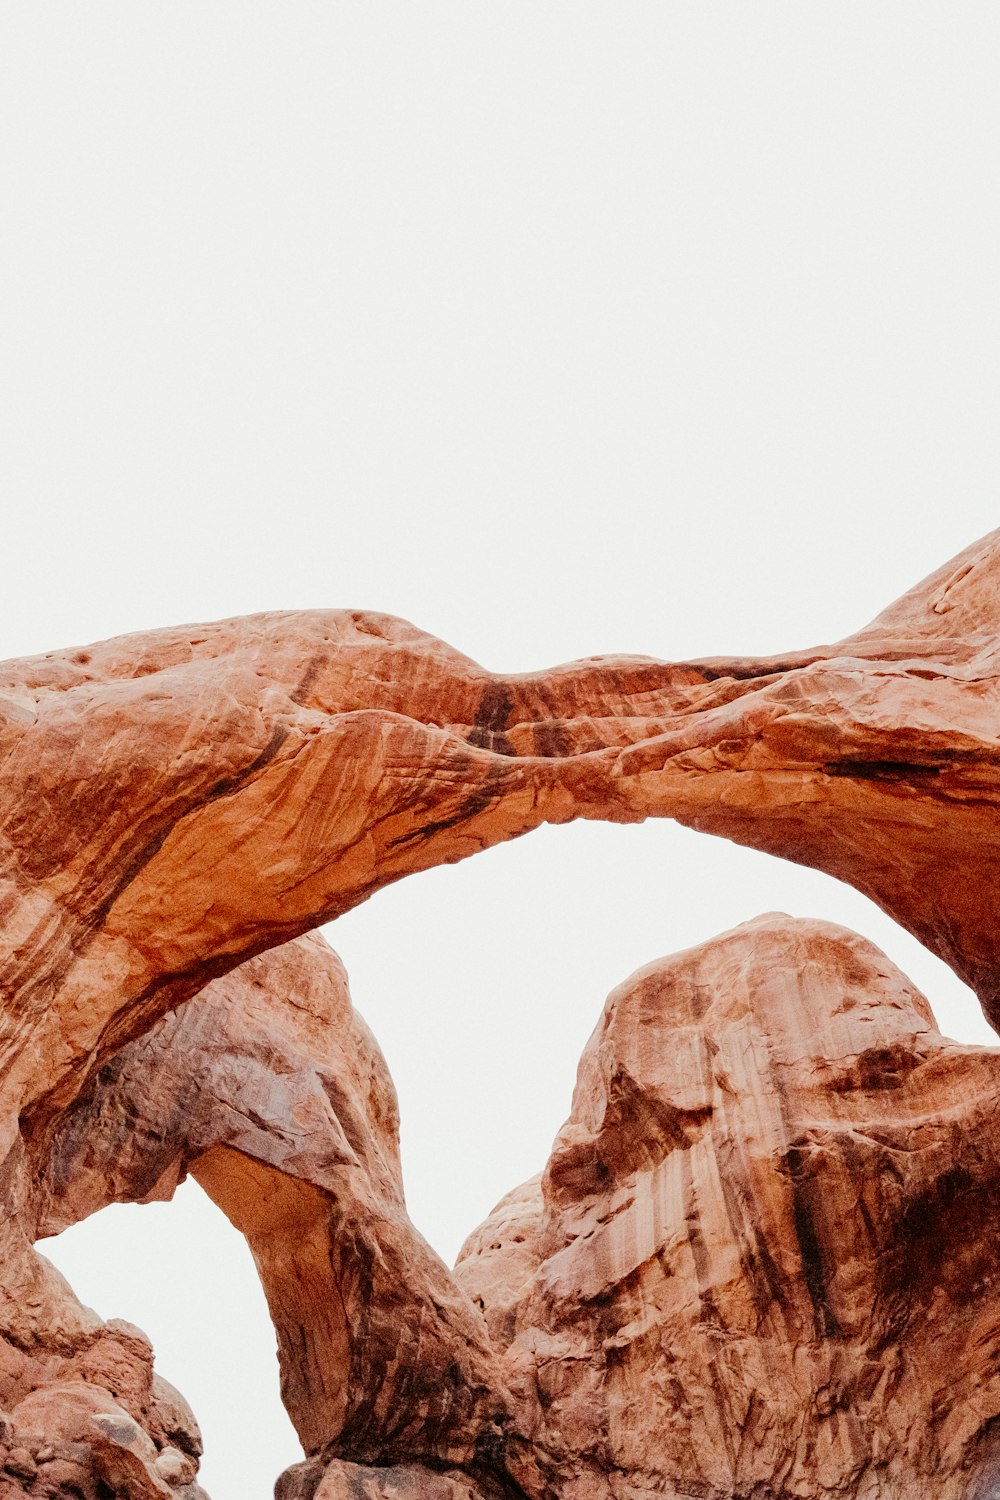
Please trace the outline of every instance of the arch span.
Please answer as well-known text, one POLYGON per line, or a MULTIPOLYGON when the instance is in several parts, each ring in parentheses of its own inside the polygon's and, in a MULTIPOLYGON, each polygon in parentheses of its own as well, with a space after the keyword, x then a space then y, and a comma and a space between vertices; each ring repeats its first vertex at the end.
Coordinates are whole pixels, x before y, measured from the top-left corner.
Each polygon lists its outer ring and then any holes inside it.
MULTIPOLYGON (((13 1387, 34 1359, 74 1360, 104 1337, 30 1248, 35 1236, 119 1194, 166 1193, 187 1164, 242 1227, 260 1266, 282 1342, 285 1395, 308 1450, 333 1457, 347 1432, 353 1456, 385 1467, 401 1456, 543 1493, 481 1322, 404 1217, 391 1129, 351 1068, 367 1055, 370 1086, 379 1069, 328 959, 304 933, 405 874, 463 857, 540 825, 580 817, 627 821, 660 814, 828 871, 870 895, 971 982, 990 1016, 999 1015, 996 912, 1000 680, 1000 533, 992 533, 845 642, 779 658, 666 664, 635 658, 600 658, 520 678, 495 675, 401 621, 355 611, 272 615, 132 637, 0 668, 0 983, 0 1155, 3 1355, 13 1387), (414 1379, 395 1351, 413 1339, 431 1379, 414 1379), (159 1101, 163 1116, 134 1156, 143 1110, 159 1101), (318 972, 327 991, 324 1040, 313 1033, 318 972), (352 1296, 368 1321, 356 1338, 352 1296)), ((129 1493, 164 1496, 155 1437, 125 1410, 94 1441, 129 1493)))
POLYGON ((676 664, 607 656, 517 678, 489 673, 438 640, 387 616, 340 611, 269 615, 121 638, 92 647, 4 664, 0 672, 0 969, 5 997, 0 1044, 0 1149, 38 1130, 82 1085, 92 1068, 225 971, 328 920, 402 875, 465 856, 541 825, 581 817, 628 821, 659 814, 818 867, 858 886, 950 963, 997 1016, 995 884, 1000 872, 997 830, 1000 533, 992 533, 920 585, 865 629, 840 643, 765 661, 732 659, 676 664))

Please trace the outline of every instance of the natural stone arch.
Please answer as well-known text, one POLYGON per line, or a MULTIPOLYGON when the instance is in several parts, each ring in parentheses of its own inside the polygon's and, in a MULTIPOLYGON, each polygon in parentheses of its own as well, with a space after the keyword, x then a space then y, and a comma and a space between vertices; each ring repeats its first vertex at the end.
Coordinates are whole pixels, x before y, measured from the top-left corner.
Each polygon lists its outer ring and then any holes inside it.
POLYGON ((355 1462, 412 1461, 477 1467, 510 1422, 496 1361, 480 1318, 406 1215, 398 1152, 398 1116, 394 1088, 375 1040, 353 1007, 342 963, 323 940, 313 934, 245 962, 107 1062, 63 1116, 35 1170, 36 1234, 53 1234, 113 1201, 141 1201, 169 1195, 189 1171, 246 1237, 261 1277, 278 1340, 282 1398, 307 1454, 347 1452, 355 1462))
MULTIPOLYGON (((278 1332, 283 1398, 311 1458, 282 1478, 282 1500, 509 1500, 604 1495, 607 1475, 619 1475, 625 1494, 685 1492, 832 1496, 879 1500, 930 1491, 945 1500, 984 1496, 1000 1468, 1000 1342, 998 1338, 1000 1151, 992 1126, 1000 1100, 1000 1052, 943 1040, 923 998, 873 945, 830 924, 770 916, 640 970, 611 995, 581 1064, 573 1107, 542 1178, 511 1194, 469 1239, 453 1276, 412 1229, 403 1206, 393 1088, 373 1038, 352 1007, 340 961, 319 938, 300 939, 235 969, 106 1063, 64 1115, 34 1173, 36 1231, 51 1233, 109 1201, 166 1196, 189 1169, 249 1239, 278 1332)), ((195 1500, 159 1477, 164 1421, 148 1396, 128 1445, 93 1442, 91 1463, 129 1500, 195 1500)), ((84 1398, 97 1425, 93 1335, 76 1353, 75 1387, 63 1366, 13 1413, 64 1423, 84 1398)), ((102 1368, 109 1387, 124 1372, 135 1412, 135 1331, 106 1324, 102 1368)))
MULTIPOLYGON (((769 660, 669 664, 606 657, 531 676, 498 677, 400 621, 354 612, 273 615, 123 639, 5 666, 0 674, 0 873, 3 1010, 0 1038, 0 1150, 4 1183, 2 1333, 8 1349, 74 1348, 94 1333, 29 1247, 38 1223, 56 1208, 59 1155, 89 1099, 110 1080, 101 1070, 199 991, 411 871, 454 860, 549 821, 664 815, 827 870, 871 895, 976 987, 988 1013, 996 1014, 997 736, 998 534, 991 535, 840 645, 769 660)), ((542 1493, 513 1411, 493 1377, 489 1342, 467 1328, 456 1396, 445 1413, 439 1381, 416 1425, 437 1465, 472 1451, 476 1472, 515 1472, 527 1493, 542 1493)), ((234 1182, 253 1173, 263 1202, 271 1191, 312 1231, 326 1213, 296 1172, 246 1152, 224 1132, 200 1151, 206 1183, 238 1215, 234 1182)), ((315 1380, 309 1442, 333 1428, 347 1394, 315 1380)), ((463 1301, 430 1298, 442 1351, 469 1314, 463 1301)), ((329 1310, 328 1349, 343 1351, 343 1325, 329 1310)), ((386 1463, 395 1437, 379 1428, 370 1441, 386 1463)), ((267 1238, 255 1213, 243 1219, 248 1237, 267 1238)), ((381 1221, 369 1202, 366 1233, 381 1221)))
POLYGON ((30 1134, 76 1091, 90 1068, 223 971, 336 915, 401 875, 469 854, 540 825, 581 816, 625 821, 663 814, 820 868, 857 885, 943 957, 994 1006, 996 916, 989 892, 1000 868, 995 815, 999 534, 993 533, 841 644, 774 660, 661 664, 637 658, 601 658, 514 679, 488 673, 451 648, 390 617, 340 612, 257 616, 206 627, 125 637, 83 650, 9 663, 0 672, 0 886, 5 914, 0 967, 6 1000, 1 1041, 0 1131, 9 1150, 19 1119, 30 1134))

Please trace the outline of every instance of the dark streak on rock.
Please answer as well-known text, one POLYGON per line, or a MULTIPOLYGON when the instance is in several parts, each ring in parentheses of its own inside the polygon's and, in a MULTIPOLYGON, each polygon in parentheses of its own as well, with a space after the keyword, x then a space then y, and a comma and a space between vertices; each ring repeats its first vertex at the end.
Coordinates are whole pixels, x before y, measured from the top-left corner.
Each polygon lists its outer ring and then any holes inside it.
POLYGON ((291 701, 301 706, 306 704, 311 690, 319 674, 322 667, 328 659, 327 655, 317 653, 310 660, 299 682, 290 695, 291 701))
POLYGON ((908 780, 939 776, 942 768, 936 765, 880 760, 866 760, 849 759, 825 764, 822 769, 830 776, 869 780, 908 780))
POLYGON ((706 1247, 701 1227, 700 1213, 689 1151, 684 1151, 681 1158, 685 1195, 685 1231, 692 1254, 700 1303, 705 1323, 712 1327, 720 1326, 719 1312, 711 1286, 711 1258, 706 1247))
POLYGON ((812 1210, 808 1147, 804 1141, 792 1141, 783 1156, 792 1192, 793 1221, 799 1248, 804 1278, 812 1305, 815 1332, 818 1338, 837 1337, 840 1332, 839 1325, 826 1297, 826 1280, 820 1239, 812 1210))
POLYGON ((532 731, 534 752, 537 757, 555 759, 564 757, 572 753, 575 747, 574 739, 564 722, 552 721, 533 724, 532 731))
POLYGON ((491 682, 484 689, 474 723, 467 736, 468 743, 507 757, 516 757, 517 752, 505 731, 509 728, 510 720, 514 704, 508 688, 501 682, 491 682))
POLYGON ((744 659, 697 661, 684 664, 692 670, 698 672, 706 683, 726 680, 747 681, 759 679, 762 685, 772 678, 805 668, 829 659, 824 653, 810 654, 797 657, 773 660, 748 660, 744 659))
POLYGON ((454 827, 470 819, 487 808, 496 800, 500 793, 494 784, 488 783, 483 787, 478 789, 465 798, 454 813, 445 818, 432 821, 409 833, 390 841, 388 848, 401 847, 419 840, 426 840, 438 833, 454 827))

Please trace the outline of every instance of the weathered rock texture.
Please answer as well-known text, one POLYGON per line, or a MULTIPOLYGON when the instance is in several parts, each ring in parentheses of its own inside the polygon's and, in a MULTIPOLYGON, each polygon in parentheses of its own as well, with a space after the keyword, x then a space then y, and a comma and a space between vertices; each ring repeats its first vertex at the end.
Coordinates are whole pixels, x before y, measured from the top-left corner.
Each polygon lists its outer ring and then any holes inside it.
POLYGON ((415 1459, 442 1466, 482 1466, 510 1423, 498 1364, 481 1317, 406 1217, 399 1163, 395 1092, 377 1045, 352 1005, 342 964, 322 939, 311 935, 244 963, 107 1062, 65 1115, 35 1173, 37 1232, 50 1235, 112 1202, 169 1195, 188 1169, 246 1237, 260 1273, 278 1336, 283 1398, 306 1451, 383 1464, 415 1459))
POLYGON ((524 1429, 560 1496, 628 1500, 644 1497, 853 1497, 857 1500, 966 1500, 1000 1493, 1000 1145, 994 1125, 1000 1100, 1000 1051, 960 1046, 940 1037, 924 999, 872 944, 829 924, 771 916, 641 970, 612 994, 581 1062, 571 1113, 542 1176, 506 1198, 463 1248, 455 1275, 484 1312, 524 1429))
MULTIPOLYGON (((770 916, 641 971, 612 994, 581 1064, 573 1108, 543 1176, 511 1194, 464 1247, 454 1278, 415 1233, 402 1206, 394 1093, 375 1043, 351 1005, 340 961, 314 937, 245 963, 106 1063, 65 1115, 34 1175, 37 1231, 50 1234, 112 1200, 163 1196, 191 1169, 250 1240, 278 1330, 283 1396, 311 1459, 282 1479, 280 1500, 513 1500, 517 1496, 634 1500, 651 1495, 710 1497, 987 1500, 1000 1478, 1000 1155, 994 1124, 1000 1100, 1000 1050, 961 1047, 939 1036, 925 1001, 875 947, 831 925, 770 916)), ((87 1451, 78 1413, 126 1407, 150 1433, 145 1458, 158 1478, 156 1444, 178 1445, 143 1405, 118 1393, 123 1342, 148 1378, 149 1351, 132 1329, 110 1327, 111 1355, 101 1367, 33 1362, 37 1392, 15 1404, 14 1420, 46 1444, 73 1419, 78 1467, 87 1451)))
POLYGON ((310 935, 248 961, 104 1063, 45 1138, 45 1147, 17 1177, 24 1191, 5 1219, 5 1336, 0 1342, 0 1408, 9 1411, 0 1460, 14 1467, 0 1479, 0 1492, 64 1495, 195 1500, 200 1438, 179 1397, 154 1376, 149 1342, 128 1324, 104 1324, 80 1304, 32 1244, 113 1202, 168 1198, 189 1167, 246 1237, 256 1259, 278 1335, 283 1397, 307 1452, 384 1462, 399 1456, 440 1465, 476 1464, 509 1424, 499 1367, 480 1316, 409 1222, 402 1201, 395 1092, 376 1044, 352 1006, 341 962, 321 939, 310 935))
POLYGON ((0 888, 3 898, 2 1120, 9 1145, 17 1122, 36 1130, 75 1092, 89 1067, 242 959, 315 927, 402 875, 468 854, 542 824, 581 816, 627 820, 666 814, 829 870, 872 895, 977 987, 988 1009, 996 988, 995 908, 989 894, 999 858, 996 834, 1000 533, 993 533, 844 643, 773 660, 662 664, 636 658, 599 658, 528 677, 497 677, 398 619, 354 612, 265 615, 200 628, 162 631, 13 663, 0 668, 0 888))
MULTIPOLYGON (((206 1500, 195 1480, 202 1448, 199 1427, 182 1396, 153 1371, 153 1351, 141 1331, 117 1319, 105 1324, 77 1303, 65 1282, 59 1287, 52 1280, 47 1287, 48 1324, 34 1339, 20 1343, 8 1334, 0 1344, 0 1396, 6 1409, 0 1416, 0 1497, 29 1495, 72 1500, 206 1500)), ((46 1264, 37 1256, 39 1280, 46 1264)), ((19 1291, 7 1285, 9 1296, 19 1291)), ((12 1268, 4 1265, 5 1279, 12 1268)))
MULTIPOLYGON (((870 894, 975 986, 989 1015, 1000 1014, 996 924, 1000 534, 992 534, 845 642, 776 659, 666 664, 601 657, 532 676, 498 677, 397 619, 352 611, 273 615, 133 637, 0 666, 0 1361, 0 1400, 9 1407, 78 1376, 77 1362, 90 1347, 135 1339, 83 1310, 31 1245, 35 1236, 117 1197, 164 1192, 188 1164, 245 1232, 258 1259, 281 1339, 286 1396, 314 1463, 284 1482, 306 1494, 324 1463, 323 1495, 392 1484, 499 1485, 578 1495, 642 1493, 642 1467, 566 1469, 587 1402, 545 1394, 543 1425, 520 1381, 524 1306, 512 1264, 542 1284, 557 1241, 555 1202, 507 1205, 507 1216, 542 1215, 544 1252, 506 1244, 489 1311, 492 1339, 404 1219, 384 1080, 366 1106, 358 1081, 381 1067, 324 955, 306 942, 263 957, 407 873, 458 858, 549 821, 665 815, 830 871, 870 894), (416 1336, 399 1310, 420 1305, 416 1336)), ((112 1494, 176 1493, 192 1467, 165 1443, 146 1356, 146 1387, 80 1377, 87 1390, 118 1401, 138 1431, 106 1405, 86 1419, 87 1471, 112 1494)), ((688 1493, 725 1496, 758 1455, 760 1493, 807 1493, 838 1466, 818 1436, 777 1476, 756 1412, 735 1393, 729 1413, 747 1439, 721 1480, 704 1453, 712 1417, 691 1438, 688 1493)), ((812 1190, 795 1188, 791 1221, 765 1192, 798 1293, 782 1292, 790 1309, 813 1308, 815 1340, 874 1349, 833 1297, 820 1302, 797 1208, 812 1190)), ((974 1475, 979 1427, 935 1436, 943 1459, 928 1458, 918 1413, 888 1458, 864 1450, 838 1494, 963 1462, 974 1475)), ((983 1181, 966 1161, 977 1121, 961 1114, 935 1160, 946 1184, 983 1181)), ((45 1493, 17 1434, 3 1483, 45 1493)), ((811 1388, 811 1355, 802 1341, 775 1402, 811 1388)), ((659 1106, 630 1126, 639 1156, 661 1153, 659 1106)), ((696 1337, 731 1347, 722 1288, 696 1337)), ((895 1294, 907 1316, 949 1319, 919 1295, 927 1277, 895 1294)), ((942 1104, 932 1092, 900 1130, 940 1129, 942 1104)), ((706 1170, 719 1152, 676 1139, 672 1152, 706 1170)), ((594 1385, 586 1334, 564 1375, 594 1385)), ((593 1397, 592 1449, 612 1456, 619 1438, 599 1438, 603 1398, 593 1397)), ((814 1154, 795 1156, 793 1123, 787 1179, 808 1181, 814 1154)), ((919 1210, 908 1224, 914 1264, 928 1243, 919 1210)), ((761 1120, 749 1105, 743 1114, 751 1160, 761 1120)), ((786 1343, 807 1337, 810 1322, 787 1315, 786 1343)), ((842 1282, 858 1267, 826 1245, 842 1282)), ((559 1179, 558 1155, 545 1181, 558 1198, 559 1179)), ((975 1136, 981 1171, 989 1175, 988 1148, 975 1136)), ((973 1263, 984 1235, 972 1217, 973 1263)), ((757 1390, 745 1372, 731 1390, 757 1390)))

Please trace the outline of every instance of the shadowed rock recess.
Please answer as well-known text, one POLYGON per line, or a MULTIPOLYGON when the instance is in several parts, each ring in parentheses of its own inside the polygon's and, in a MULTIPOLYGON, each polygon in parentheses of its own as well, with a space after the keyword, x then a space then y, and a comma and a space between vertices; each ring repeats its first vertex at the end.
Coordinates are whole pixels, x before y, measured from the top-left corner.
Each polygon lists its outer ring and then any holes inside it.
POLYGON ((410 1224, 402 1198, 395 1094, 377 1045, 352 1006, 340 960, 311 931, 394 880, 556 821, 666 816, 828 871, 870 895, 972 984, 992 1020, 1000 1014, 996 901, 1000 772, 1000 534, 991 534, 842 643, 772 659, 671 663, 603 657, 528 676, 498 677, 400 620, 356 611, 276 614, 141 635, 0 665, 0 1496, 198 1500, 199 1433, 184 1400, 157 1375, 143 1334, 84 1309, 34 1244, 113 1201, 166 1198, 190 1171, 248 1239, 276 1326, 283 1396, 307 1457, 278 1480, 280 1500, 676 1500, 987 1499, 1000 1495, 1000 1242, 997 1238, 999 1053, 942 1039, 924 1000, 876 948, 837 927, 771 915, 640 971, 611 996, 583 1058, 568 1121, 540 1178, 509 1194, 448 1271, 410 1224))

